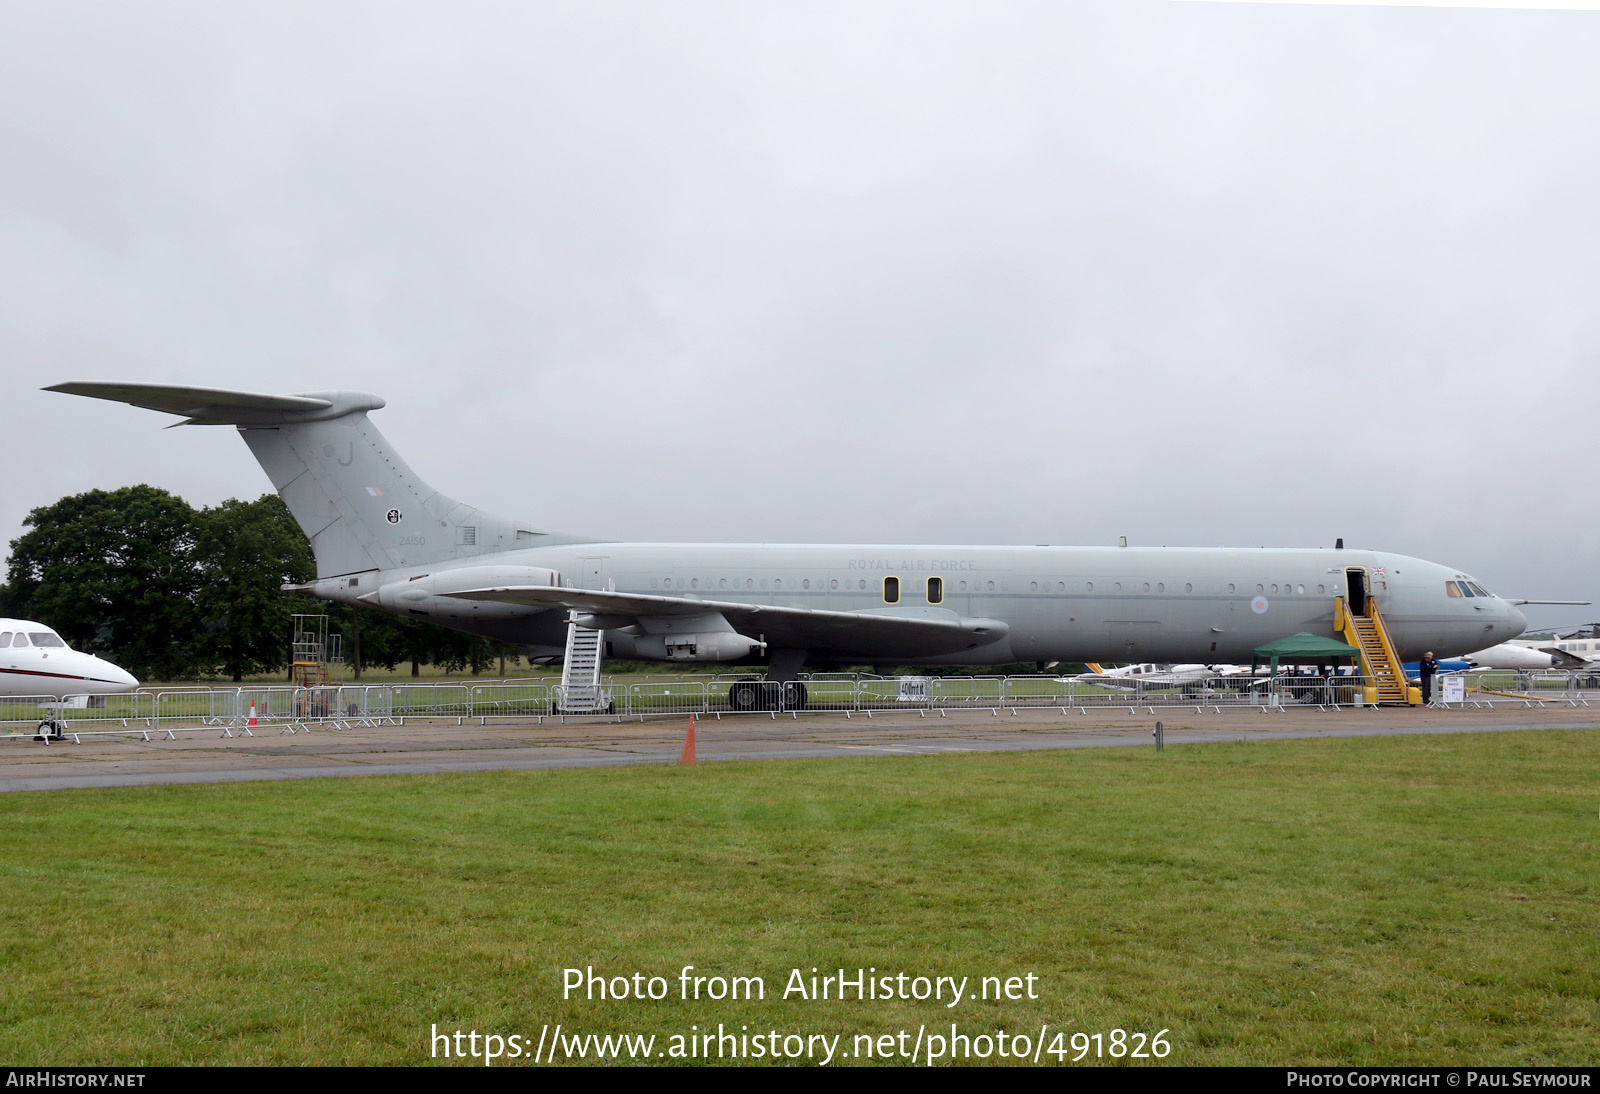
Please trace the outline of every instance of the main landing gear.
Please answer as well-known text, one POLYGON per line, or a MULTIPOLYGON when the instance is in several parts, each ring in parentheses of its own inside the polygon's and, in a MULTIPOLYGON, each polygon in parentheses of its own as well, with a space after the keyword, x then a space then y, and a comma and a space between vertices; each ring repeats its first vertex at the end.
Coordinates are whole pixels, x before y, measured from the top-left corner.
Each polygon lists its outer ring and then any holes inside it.
POLYGON ((788 711, 805 709, 807 702, 807 690, 805 685, 797 680, 784 682, 760 680, 735 682, 729 689, 729 706, 731 710, 740 712, 759 711, 788 711))
POLYGON ((796 678, 807 657, 806 651, 792 648, 771 648, 769 652, 766 679, 738 681, 730 686, 728 697, 729 709, 735 712, 768 711, 797 711, 807 708, 807 687, 796 678))

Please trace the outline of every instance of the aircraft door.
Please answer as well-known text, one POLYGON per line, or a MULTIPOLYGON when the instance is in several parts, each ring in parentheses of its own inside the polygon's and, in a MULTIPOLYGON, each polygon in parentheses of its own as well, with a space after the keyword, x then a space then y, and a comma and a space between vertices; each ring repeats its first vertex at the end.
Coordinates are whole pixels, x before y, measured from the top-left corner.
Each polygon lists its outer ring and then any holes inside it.
POLYGON ((1348 567, 1346 571, 1349 607, 1352 614, 1363 617, 1369 615, 1367 573, 1363 567, 1348 567))
POLYGON ((606 558, 584 558, 579 560, 581 565, 581 583, 579 587, 585 589, 599 591, 605 589, 603 572, 606 558))

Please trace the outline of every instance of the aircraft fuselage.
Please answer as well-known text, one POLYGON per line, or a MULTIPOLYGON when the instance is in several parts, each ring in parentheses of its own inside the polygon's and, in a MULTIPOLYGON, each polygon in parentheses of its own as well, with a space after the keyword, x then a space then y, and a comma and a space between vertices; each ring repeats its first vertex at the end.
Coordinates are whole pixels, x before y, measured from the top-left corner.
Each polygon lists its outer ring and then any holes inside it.
MULTIPOLYGON (((1301 630, 1333 637, 1334 597, 1347 594, 1350 570, 1360 571, 1401 655, 1493 644, 1519 634, 1525 625, 1519 612, 1498 597, 1448 597, 1445 582, 1464 575, 1435 563, 1396 554, 1354 550, 1286 549, 714 544, 594 542, 512 552, 321 580, 308 587, 315 595, 351 602, 379 587, 437 575, 503 566, 549 569, 567 587, 842 612, 964 617, 999 621, 1005 633, 992 642, 961 653, 915 657, 920 664, 998 664, 1021 661, 1244 661, 1256 647, 1301 630)), ((566 612, 435 596, 395 612, 524 645, 534 656, 560 654, 564 643, 566 612)), ((811 660, 891 660, 879 649, 815 651, 811 660)), ((608 630, 609 656, 634 657, 632 633, 608 630)))

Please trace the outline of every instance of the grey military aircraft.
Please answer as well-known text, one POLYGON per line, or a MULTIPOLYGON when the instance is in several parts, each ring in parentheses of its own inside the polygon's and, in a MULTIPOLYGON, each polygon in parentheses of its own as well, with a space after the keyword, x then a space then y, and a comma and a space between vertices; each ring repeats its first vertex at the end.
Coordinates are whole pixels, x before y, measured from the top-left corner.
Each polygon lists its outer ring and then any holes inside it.
MULTIPOLYGON (((277 395, 147 384, 73 382, 47 388, 180 415, 188 425, 235 425, 312 544, 317 580, 295 588, 328 600, 359 604, 512 643, 534 658, 562 657, 569 622, 604 633, 606 656, 672 662, 765 662, 768 681, 792 681, 805 663, 971 665, 1059 661, 1248 662, 1253 648, 1298 631, 1334 636, 1335 597, 1378 605, 1396 649, 1409 660, 1429 649, 1480 649, 1514 638, 1526 628, 1522 613, 1499 596, 1454 596, 1451 584, 1473 579, 1450 567, 1402 555, 1366 550, 999 546, 804 545, 622 542, 596 540, 493 514, 436 491, 413 472, 367 417, 386 403, 372 394, 338 391, 277 395)), ((749 705, 760 701, 754 688, 734 699, 749 705)))

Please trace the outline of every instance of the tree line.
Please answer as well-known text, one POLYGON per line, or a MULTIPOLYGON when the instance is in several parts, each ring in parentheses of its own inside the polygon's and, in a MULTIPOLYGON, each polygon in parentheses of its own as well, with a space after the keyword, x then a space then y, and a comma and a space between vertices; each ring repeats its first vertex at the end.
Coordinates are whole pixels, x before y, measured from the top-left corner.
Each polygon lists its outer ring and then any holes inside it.
POLYGON ((423 663, 476 674, 512 652, 502 644, 436 626, 281 591, 281 584, 311 581, 316 571, 309 543, 278 496, 268 493, 251 502, 232 499, 198 510, 177 496, 148 484, 74 495, 28 513, 23 534, 11 542, 0 599, 0 615, 36 620, 57 630, 72 647, 103 656, 143 679, 162 680, 224 676, 239 682, 244 676, 288 671, 292 614, 328 614, 331 632, 342 634, 346 659, 359 671, 361 665, 393 668, 410 661, 414 675, 423 663))

